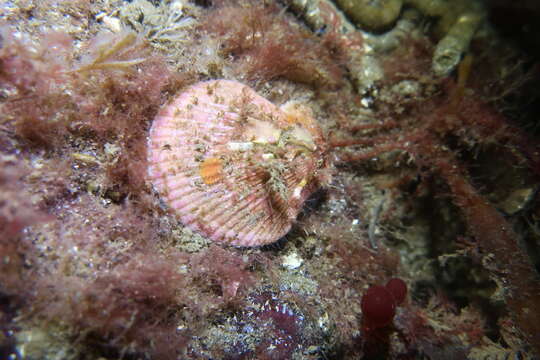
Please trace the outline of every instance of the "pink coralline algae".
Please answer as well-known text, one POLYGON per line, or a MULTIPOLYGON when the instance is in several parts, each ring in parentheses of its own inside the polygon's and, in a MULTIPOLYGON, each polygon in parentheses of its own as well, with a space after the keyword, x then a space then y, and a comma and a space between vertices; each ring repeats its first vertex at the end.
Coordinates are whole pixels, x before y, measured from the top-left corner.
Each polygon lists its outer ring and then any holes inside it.
POLYGON ((310 321, 297 306, 284 299, 284 293, 278 293, 269 291, 248 295, 248 304, 243 310, 235 316, 230 327, 235 330, 236 337, 233 346, 223 358, 228 360, 237 359, 258 359, 265 360, 292 359, 306 349, 320 341, 312 331, 310 321))
POLYGON ((326 153, 327 148, 320 128, 307 109, 291 101, 279 108, 245 85, 235 81, 223 80, 211 80, 192 85, 159 112, 150 131, 148 156, 149 162, 149 179, 162 198, 183 224, 214 241, 240 246, 258 246, 274 242, 287 233, 301 209, 304 202, 328 177, 326 153))
MULTIPOLYGON (((256 325, 258 325, 257 331, 265 334, 264 339, 257 347, 258 358, 269 359, 286 359, 291 358, 292 353, 300 348, 303 341, 302 330, 305 325, 306 327, 304 316, 274 294, 269 292, 265 292, 254 297, 253 300, 258 309, 254 311, 252 316, 256 325)), ((248 313, 253 312, 249 308, 248 313)))

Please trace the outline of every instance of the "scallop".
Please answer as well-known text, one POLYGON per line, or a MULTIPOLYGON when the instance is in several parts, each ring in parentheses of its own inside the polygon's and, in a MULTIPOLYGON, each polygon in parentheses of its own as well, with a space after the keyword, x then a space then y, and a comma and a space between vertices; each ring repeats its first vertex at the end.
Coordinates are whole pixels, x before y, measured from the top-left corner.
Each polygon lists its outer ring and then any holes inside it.
POLYGON ((161 109, 151 126, 148 149, 149 169, 148 174, 150 182, 170 209, 184 225, 214 241, 239 246, 258 246, 274 242, 285 235, 290 229, 305 201, 321 184, 328 176, 328 165, 326 144, 320 127, 307 108, 291 101, 279 108, 242 83, 228 80, 211 80, 197 83, 186 89, 167 106, 161 109))

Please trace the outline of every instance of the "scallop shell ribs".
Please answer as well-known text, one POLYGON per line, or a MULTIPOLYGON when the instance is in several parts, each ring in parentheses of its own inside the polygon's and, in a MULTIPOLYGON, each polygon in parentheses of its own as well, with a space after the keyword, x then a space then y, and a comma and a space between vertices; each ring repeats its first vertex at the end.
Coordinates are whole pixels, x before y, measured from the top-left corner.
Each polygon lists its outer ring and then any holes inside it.
POLYGON ((307 110, 290 102, 279 108, 242 83, 226 80, 214 80, 195 84, 184 91, 170 104, 162 109, 154 121, 150 131, 148 156, 149 160, 149 179, 162 198, 185 225, 214 241, 240 246, 257 246, 274 242, 287 233, 309 195, 319 187, 321 180, 327 173, 326 147, 320 127, 307 110))

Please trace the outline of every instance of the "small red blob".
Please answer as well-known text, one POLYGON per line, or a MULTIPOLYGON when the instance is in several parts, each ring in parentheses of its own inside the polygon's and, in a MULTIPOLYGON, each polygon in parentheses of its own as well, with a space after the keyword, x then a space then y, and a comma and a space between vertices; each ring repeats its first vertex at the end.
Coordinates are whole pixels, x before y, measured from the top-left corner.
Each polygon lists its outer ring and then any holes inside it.
POLYGON ((387 282, 386 286, 385 286, 388 291, 393 295, 396 305, 401 305, 405 299, 405 298, 407 294, 407 287, 406 283, 402 280, 398 278, 392 278, 387 282))
POLYGON ((366 325, 372 328, 379 328, 388 325, 392 320, 395 314, 395 310, 396 304, 393 296, 385 287, 377 285, 372 285, 362 297, 361 307, 366 325))

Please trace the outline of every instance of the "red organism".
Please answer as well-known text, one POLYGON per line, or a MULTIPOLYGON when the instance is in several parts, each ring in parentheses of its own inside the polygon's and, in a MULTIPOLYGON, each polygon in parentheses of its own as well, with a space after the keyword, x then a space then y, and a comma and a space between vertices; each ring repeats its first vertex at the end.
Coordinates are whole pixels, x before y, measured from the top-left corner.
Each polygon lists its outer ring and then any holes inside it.
POLYGON ((398 278, 391 278, 387 283, 385 287, 393 296, 397 307, 398 306, 402 304, 407 294, 407 288, 406 283, 402 280, 398 278))
POLYGON ((396 278, 391 278, 385 286, 377 285, 371 286, 363 296, 361 303, 361 309, 363 314, 362 325, 363 332, 362 347, 365 356, 369 358, 382 356, 387 358, 389 353, 390 335, 396 328, 391 325, 396 314, 396 307, 402 304, 407 294, 407 286, 403 280, 396 278))
POLYGON ((362 298, 361 307, 364 317, 366 328, 371 329, 384 327, 390 324, 395 314, 396 302, 393 295, 385 286, 375 285, 369 288, 362 298))
POLYGON ((280 77, 301 83, 333 88, 337 87, 342 84, 343 76, 343 71, 339 65, 339 54, 332 54, 325 45, 320 43, 316 37, 305 29, 294 25, 280 8, 274 4, 259 2, 247 2, 234 4, 234 2, 218 2, 201 28, 220 40, 222 54, 235 59, 235 70, 240 76, 249 80, 266 81, 280 77))
POLYGON ((362 298, 361 304, 361 308, 364 315, 364 322, 366 329, 374 329, 384 327, 391 323, 395 315, 395 311, 396 307, 402 304, 407 294, 407 287, 404 281, 398 278, 391 278, 385 286, 374 285, 369 288, 362 298))

